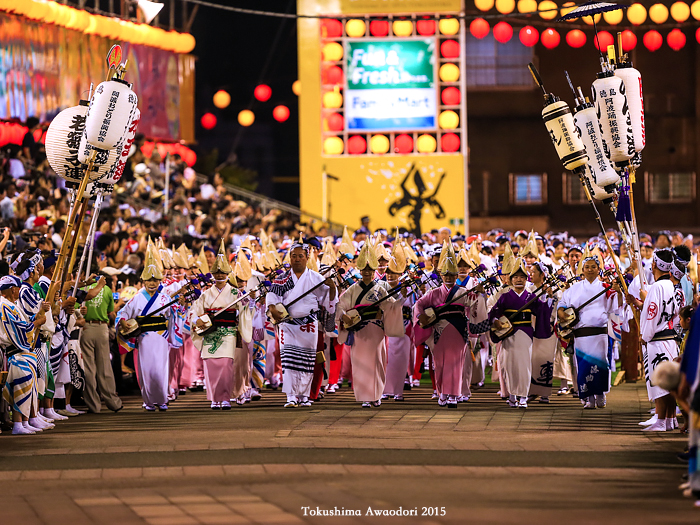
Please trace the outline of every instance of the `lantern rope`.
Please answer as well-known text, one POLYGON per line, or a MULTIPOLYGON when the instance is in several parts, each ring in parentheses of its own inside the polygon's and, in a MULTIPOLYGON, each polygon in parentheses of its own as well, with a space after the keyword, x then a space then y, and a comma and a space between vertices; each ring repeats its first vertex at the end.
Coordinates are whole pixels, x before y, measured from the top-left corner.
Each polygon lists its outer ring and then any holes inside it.
MULTIPOLYGON (((521 20, 540 13, 555 12, 561 11, 562 5, 555 8, 541 9, 525 12, 514 12, 503 14, 488 14, 483 12, 473 13, 463 13, 443 16, 419 14, 421 20, 438 20, 448 18, 454 18, 469 21, 481 18, 487 20, 496 20, 510 22, 519 22, 538 27, 544 27, 593 30, 593 26, 585 23, 559 22, 552 20, 537 19, 529 20, 521 20)), ((252 15, 292 19, 348 20, 356 18, 389 19, 385 16, 341 15, 311 15, 260 10, 237 7, 218 4, 204 0, 187 0, 190 3, 237 13, 252 15)), ((655 29, 699 27, 700 22, 691 20, 681 23, 670 21, 661 24, 649 23, 637 25, 607 24, 599 24, 599 27, 609 30, 620 30, 629 29, 635 31, 655 29)), ((572 9, 586 2, 582 2, 571 6, 567 6, 566 9, 572 9)), ((399 17, 406 15, 394 15, 399 17)))

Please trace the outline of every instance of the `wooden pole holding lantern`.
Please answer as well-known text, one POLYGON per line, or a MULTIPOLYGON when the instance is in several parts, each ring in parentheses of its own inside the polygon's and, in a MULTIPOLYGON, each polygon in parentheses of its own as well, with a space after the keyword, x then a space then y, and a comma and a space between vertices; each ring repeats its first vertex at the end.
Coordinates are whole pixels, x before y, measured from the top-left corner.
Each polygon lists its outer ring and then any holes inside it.
MULTIPOLYGON (((85 201, 85 191, 95 168, 98 149, 107 150, 116 148, 114 131, 107 129, 104 136, 100 133, 99 142, 106 141, 104 149, 93 146, 90 151, 86 168, 80 182, 73 206, 70 211, 61 247, 47 294, 47 302, 54 302, 59 287, 66 279, 74 264, 80 228, 87 210, 89 199, 85 201), (79 218, 80 222, 76 229, 76 222, 79 218)), ((135 108, 137 101, 136 95, 129 88, 119 87, 113 89, 109 102, 110 120, 105 119, 102 121, 113 125, 113 129, 119 130, 125 119, 124 112, 118 112, 118 97, 124 95, 128 99, 128 104, 135 108)), ((127 63, 121 64, 122 52, 121 46, 113 45, 107 56, 108 72, 105 82, 113 81, 126 84, 122 79, 127 63)), ((96 101, 98 93, 102 94, 105 90, 102 83, 91 96, 90 108, 94 109, 93 105, 96 101)), ((31 347, 36 340, 38 332, 36 327, 29 335, 28 341, 31 347)), ((89 138, 88 127, 91 118, 89 109, 86 120, 85 136, 89 138)), ((127 123, 131 121, 131 112, 126 118, 127 123)), ((107 95, 103 95, 100 102, 105 99, 107 95)))

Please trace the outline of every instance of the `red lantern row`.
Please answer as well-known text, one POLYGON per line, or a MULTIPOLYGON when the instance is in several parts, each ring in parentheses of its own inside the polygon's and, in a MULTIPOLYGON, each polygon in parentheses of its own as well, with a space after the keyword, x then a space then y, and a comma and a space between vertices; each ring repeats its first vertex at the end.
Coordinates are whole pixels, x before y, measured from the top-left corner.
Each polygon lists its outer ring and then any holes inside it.
MULTIPOLYGON (((10 123, 0 122, 0 147, 10 144, 21 145, 24 137, 28 130, 28 128, 18 123, 10 123)), ((43 131, 39 129, 34 133, 36 141, 40 139, 43 131)))
MULTIPOLYGON (((522 44, 530 48, 540 42, 546 49, 554 49, 561 43, 561 35, 553 28, 546 29, 540 34, 534 26, 525 26, 519 30, 519 38, 522 44)), ((513 29, 511 25, 503 21, 496 24, 493 28, 493 35, 495 40, 500 43, 507 43, 513 37, 513 29)), ((686 43, 686 36, 680 29, 675 28, 665 37, 669 47, 677 51, 684 47, 686 43)), ((583 47, 587 41, 587 35, 578 28, 567 32, 565 40, 570 47, 577 48, 583 47)), ((643 38, 643 42, 649 51, 657 51, 663 43, 663 37, 658 31, 652 30, 646 33, 643 38)), ((486 20, 478 18, 471 22, 470 30, 473 37, 480 39, 488 35, 490 27, 486 20)), ((597 36, 592 40, 595 48, 603 51, 615 42, 615 38, 609 31, 599 31, 597 36)), ((457 58, 459 54, 459 48, 455 41, 448 40, 441 43, 441 53, 444 58, 457 58)), ((623 30, 622 35, 623 51, 628 52, 635 48, 637 41, 637 37, 631 30, 623 30)), ((700 44, 700 28, 696 33, 696 39, 700 44)))
POLYGON ((146 157, 150 157, 154 149, 157 148, 158 152, 163 159, 168 152, 172 155, 178 154, 187 165, 191 167, 196 163, 197 157, 196 153, 188 147, 178 143, 156 143, 149 141, 145 141, 141 149, 146 157))
MULTIPOLYGON (((414 141, 412 136, 408 134, 400 134, 394 137, 394 152, 398 154, 408 154, 414 152, 414 141)), ((367 150, 367 141, 362 135, 353 135, 348 138, 347 145, 347 153, 354 155, 365 154, 367 150)), ((459 151, 461 142, 459 136, 454 133, 447 133, 442 135, 440 142, 442 151, 448 153, 453 153, 459 151)))
MULTIPOLYGON (((340 38, 343 34, 343 25, 341 21, 336 19, 324 19, 321 23, 321 36, 324 38, 340 38)), ((391 23, 387 20, 377 20, 370 21, 369 26, 369 31, 372 36, 377 37, 386 37, 389 33, 391 23)), ((416 30, 419 35, 424 36, 431 36, 435 34, 437 26, 436 21, 431 19, 421 19, 416 22, 416 30)))

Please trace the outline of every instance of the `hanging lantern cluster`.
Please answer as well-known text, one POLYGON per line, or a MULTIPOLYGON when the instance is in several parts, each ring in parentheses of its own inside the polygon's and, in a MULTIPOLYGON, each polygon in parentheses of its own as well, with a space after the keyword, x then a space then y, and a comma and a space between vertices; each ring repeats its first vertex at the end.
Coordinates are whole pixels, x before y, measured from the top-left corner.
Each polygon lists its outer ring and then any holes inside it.
POLYGON ((48 24, 53 24, 68 29, 109 39, 144 45, 178 53, 190 53, 194 49, 196 42, 194 37, 188 33, 180 33, 176 31, 169 31, 146 24, 139 24, 118 18, 98 15, 51 0, 2 0, 0 4, 0 10, 32 20, 48 24))
POLYGON ((153 151, 157 150, 161 157, 161 158, 165 158, 166 154, 174 155, 178 154, 189 167, 193 167, 197 160, 197 156, 195 152, 188 147, 178 143, 162 143, 150 141, 145 141, 141 149, 145 156, 150 157, 153 151))
MULTIPOLYGON (((641 2, 633 3, 625 10, 609 11, 595 16, 596 25, 604 22, 612 26, 617 26, 625 20, 635 28, 645 23, 665 24, 670 22, 682 24, 692 19, 700 22, 700 0, 695 0, 689 3, 677 1, 668 6, 661 3, 655 3, 647 8, 641 2)), ((480 12, 487 12, 495 9, 499 13, 505 15, 513 12, 538 14, 542 20, 552 20, 560 16, 564 16, 577 6, 574 2, 565 2, 559 7, 554 1, 518 0, 474 0, 474 5, 480 12)), ((639 37, 647 50, 654 52, 663 47, 664 39, 671 50, 678 51, 686 45, 687 37, 683 30, 677 27, 669 31, 665 36, 655 29, 647 30, 639 37)), ((546 28, 540 31, 532 25, 528 25, 518 30, 519 39, 524 46, 531 47, 540 42, 546 49, 555 49, 563 38, 555 28, 546 28)), ((500 43, 509 42, 513 35, 513 27, 504 20, 495 24, 492 30, 494 39, 500 43)), ((587 44, 588 36, 579 29, 572 29, 564 34, 564 40, 570 47, 580 48, 587 44)), ((489 23, 484 18, 476 18, 470 24, 470 33, 476 38, 484 38, 490 31, 489 23)), ((623 32, 623 49, 627 53, 636 47, 638 36, 628 28, 623 32)), ((600 44, 595 37, 590 38, 595 48, 604 50, 611 42, 608 31, 599 31, 600 44)), ((591 16, 581 18, 588 25, 594 24, 591 16)), ((700 32, 696 30, 696 39, 700 44, 700 32)))
MULTIPOLYGON (((325 155, 365 155, 451 153, 459 152, 462 148, 460 115, 463 96, 460 82, 462 74, 460 64, 462 47, 460 34, 461 24, 459 18, 445 18, 438 20, 429 17, 413 19, 367 19, 324 19, 320 21, 321 55, 322 59, 321 70, 322 129, 323 133, 322 150, 325 155), (437 131, 428 133, 418 132, 356 133, 346 129, 344 91, 346 80, 344 43, 346 38, 410 37, 433 37, 437 39, 438 69, 437 81, 439 90, 437 131)), ((491 31, 490 25, 485 19, 477 18, 468 25, 469 32, 476 38, 485 38, 491 31)), ((502 0, 480 0, 482 9, 488 10, 495 5, 502 8, 502 0)), ((494 36, 497 32, 503 38, 502 30, 510 31, 509 39, 512 35, 512 26, 502 23, 494 27, 494 36)))

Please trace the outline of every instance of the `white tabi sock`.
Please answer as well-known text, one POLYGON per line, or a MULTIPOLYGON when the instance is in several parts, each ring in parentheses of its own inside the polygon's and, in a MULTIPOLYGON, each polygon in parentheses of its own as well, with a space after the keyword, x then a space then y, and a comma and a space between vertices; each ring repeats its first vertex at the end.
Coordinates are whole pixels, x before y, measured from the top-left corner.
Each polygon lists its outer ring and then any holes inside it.
POLYGON ((55 420, 66 420, 69 418, 66 416, 62 416, 64 415, 57 414, 53 408, 48 408, 50 409, 46 409, 46 415, 51 418, 55 420))
POLYGON ((29 425, 35 428, 39 428, 43 430, 46 429, 51 429, 55 426, 51 423, 46 422, 42 421, 39 417, 34 417, 36 418, 30 418, 29 421, 29 425))
POLYGON ((33 432, 40 432, 44 429, 40 428, 31 426, 28 421, 23 421, 22 424, 24 427, 26 429, 33 432))
POLYGON ((28 427, 24 426, 23 422, 14 422, 13 425, 12 434, 15 435, 30 434, 34 434, 35 432, 28 427))

